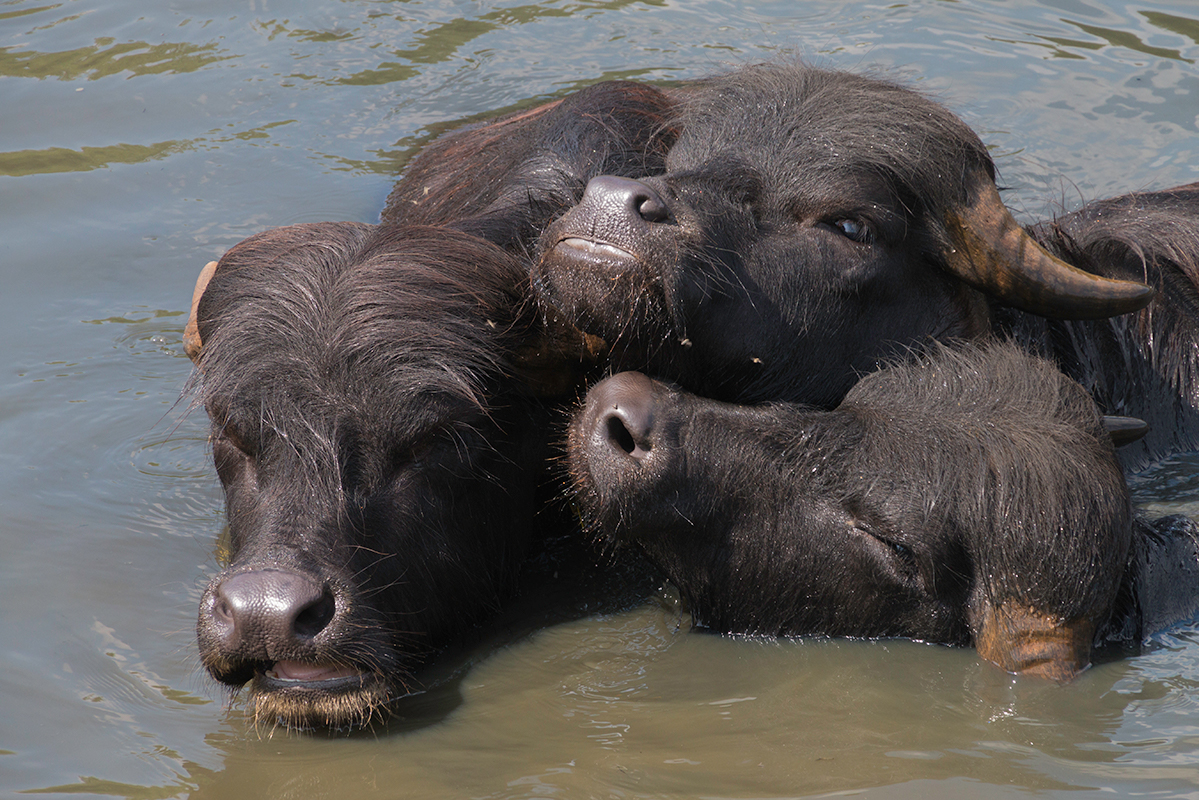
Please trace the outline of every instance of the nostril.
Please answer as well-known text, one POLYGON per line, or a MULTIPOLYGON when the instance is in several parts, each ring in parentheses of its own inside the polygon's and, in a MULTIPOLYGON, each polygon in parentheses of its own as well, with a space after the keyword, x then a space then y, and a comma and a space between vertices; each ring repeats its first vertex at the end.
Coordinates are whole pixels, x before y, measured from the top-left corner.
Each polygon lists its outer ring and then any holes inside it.
POLYGON ((642 218, 648 222, 654 223, 666 221, 669 215, 669 211, 664 201, 654 192, 648 191, 645 196, 637 198, 637 211, 642 218))
POLYGON ((651 186, 634 179, 607 175, 593 177, 589 182, 584 192, 583 205, 587 205, 606 214, 613 214, 623 218, 636 217, 646 222, 655 223, 668 221, 670 214, 670 208, 660 194, 651 186))
POLYGON ((652 422, 646 410, 635 403, 631 405, 612 406, 601 419, 602 430, 609 446, 618 452, 639 462, 649 457, 652 450, 651 434, 652 422))
POLYGON ((604 456, 615 455, 619 458, 630 457, 639 462, 650 457, 655 437, 655 383, 641 373, 625 372, 610 377, 597 384, 588 394, 586 414, 582 417, 591 446, 604 456))
POLYGON ((311 638, 316 636, 328 626, 335 614, 335 601, 330 591, 326 588, 319 598, 307 606, 298 611, 293 624, 293 629, 296 635, 305 638, 311 638))
POLYGON ((219 624, 226 625, 233 625, 235 620, 234 611, 229 602, 223 595, 219 595, 213 607, 213 617, 219 624))
POLYGON ((620 416, 613 414, 606 419, 608 438, 617 448, 630 455, 634 454, 638 447, 632 435, 628 430, 620 416))

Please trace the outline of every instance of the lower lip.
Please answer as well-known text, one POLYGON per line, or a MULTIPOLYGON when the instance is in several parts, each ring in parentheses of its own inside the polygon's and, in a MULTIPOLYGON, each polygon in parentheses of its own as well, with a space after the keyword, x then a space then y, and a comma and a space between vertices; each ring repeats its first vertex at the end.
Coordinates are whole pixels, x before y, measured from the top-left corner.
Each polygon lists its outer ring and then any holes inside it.
POLYGON ((271 669, 262 673, 263 678, 271 684, 278 686, 314 686, 325 687, 346 683, 361 683, 365 676, 359 671, 348 667, 330 664, 311 664, 284 661, 276 663, 271 669))

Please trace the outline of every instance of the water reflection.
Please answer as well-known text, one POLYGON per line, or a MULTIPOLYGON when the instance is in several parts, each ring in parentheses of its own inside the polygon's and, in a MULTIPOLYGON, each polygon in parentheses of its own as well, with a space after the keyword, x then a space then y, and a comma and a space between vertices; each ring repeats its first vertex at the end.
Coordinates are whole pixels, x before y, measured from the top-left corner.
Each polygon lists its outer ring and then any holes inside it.
MULTIPOLYGON (((1184 57, 1179 50, 1148 46, 1132 31, 1103 28, 1068 19, 1063 21, 1073 25, 1083 32, 1112 46, 1121 47, 1157 58, 1163 58, 1182 61, 1189 64, 1194 60, 1184 57)), ((1093 45, 1083 42, 1060 39, 1051 39, 1064 46, 1072 46, 1087 49, 1096 49, 1099 45, 1093 45)), ((1152 23, 1158 20, 1150 19, 1152 23)))
MULTIPOLYGON (((1180 35, 1189 39, 1194 43, 1199 44, 1199 20, 1157 11, 1140 10, 1137 12, 1151 24, 1160 29, 1180 35)), ((1183 59, 1190 63, 1194 63, 1189 59, 1183 59)))
POLYGON ((253 128, 220 133, 216 132, 188 141, 174 140, 147 145, 119 144, 107 146, 83 147, 79 151, 60 148, 0 153, 0 174, 14 177, 65 172, 85 172, 121 164, 136 164, 166 159, 174 155, 199 149, 215 150, 222 144, 235 141, 252 141, 270 139, 272 129, 291 124, 296 120, 283 120, 267 123, 253 128))
POLYGON ((95 80, 124 73, 134 76, 191 72, 221 61, 237 58, 235 54, 221 53, 215 45, 192 45, 184 43, 165 43, 153 45, 146 42, 129 42, 117 43, 113 38, 98 38, 94 46, 59 52, 33 52, 26 50, 0 50, 0 76, 28 78, 54 78, 60 80, 88 79, 95 80))

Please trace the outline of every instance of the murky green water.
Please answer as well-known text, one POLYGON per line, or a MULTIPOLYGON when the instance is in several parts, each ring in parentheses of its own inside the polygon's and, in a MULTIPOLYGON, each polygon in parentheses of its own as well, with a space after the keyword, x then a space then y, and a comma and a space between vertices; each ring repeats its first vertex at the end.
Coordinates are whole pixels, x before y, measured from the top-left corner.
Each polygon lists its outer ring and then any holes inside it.
MULTIPOLYGON (((1095 667, 1068 688, 1013 681, 966 652, 902 642, 740 642, 689 633, 667 591, 628 611, 567 615, 542 626, 533 596, 498 623, 494 641, 446 660, 438 689, 413 699, 389 732, 334 740, 259 731, 200 674, 192 636, 195 609, 222 523, 221 499, 206 453, 204 421, 177 398, 190 369, 180 347, 185 311, 198 267, 247 235, 280 224, 331 219, 376 220, 397 165, 430 136, 461 118, 558 94, 604 77, 672 80, 787 51, 845 69, 879 68, 932 92, 963 116, 995 150, 1012 205, 1031 217, 1090 198, 1199 180, 1199 10, 1189 1, 1112 3, 1099 0, 737 3, 721 0, 526 2, 6 0, 0 11, 0 569, 0 797, 26 792, 142 798, 663 797, 788 797, 859 792, 878 797, 1006 797, 1106 791, 1126 795, 1199 796, 1199 629, 1184 626, 1159 636, 1150 654, 1095 667)), ((1140 483, 1141 497, 1161 510, 1199 510, 1199 460, 1183 458, 1140 483)))

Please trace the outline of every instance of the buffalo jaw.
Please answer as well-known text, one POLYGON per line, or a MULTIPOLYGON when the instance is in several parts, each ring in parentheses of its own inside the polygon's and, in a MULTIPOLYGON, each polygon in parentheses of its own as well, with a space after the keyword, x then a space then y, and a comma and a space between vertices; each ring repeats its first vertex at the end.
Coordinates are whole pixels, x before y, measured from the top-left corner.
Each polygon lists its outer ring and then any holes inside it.
POLYGON ((334 665, 307 665, 296 662, 277 662, 273 669, 255 677, 249 686, 255 721, 276 720, 287 728, 304 729, 319 727, 332 730, 365 728, 384 715, 383 710, 391 700, 393 694, 382 676, 359 671, 352 667, 338 667, 334 665), (318 670, 325 670, 338 676, 319 678, 308 674, 318 670))
POLYGON ((600 338, 616 349, 608 354, 615 364, 639 368, 648 363, 672 324, 671 293, 661 266, 638 247, 647 243, 650 227, 669 220, 667 204, 653 188, 638 180, 606 175, 590 179, 582 202, 547 227, 541 238, 541 254, 533 273, 534 286, 543 303, 585 332, 600 338))

